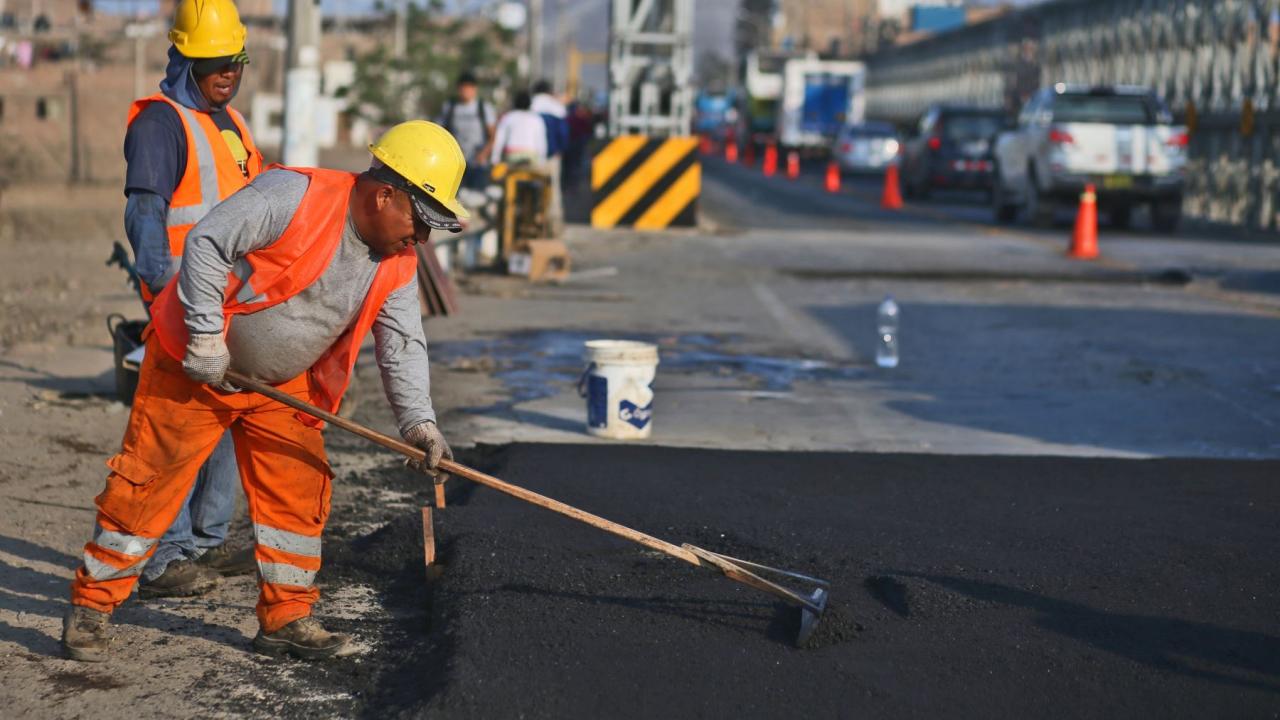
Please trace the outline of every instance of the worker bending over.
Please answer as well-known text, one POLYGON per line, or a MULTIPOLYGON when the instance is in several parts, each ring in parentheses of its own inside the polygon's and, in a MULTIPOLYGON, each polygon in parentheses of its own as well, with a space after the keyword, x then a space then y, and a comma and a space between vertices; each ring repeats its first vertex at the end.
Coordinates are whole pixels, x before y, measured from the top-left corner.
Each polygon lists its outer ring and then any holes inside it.
MULTIPOLYGON (((134 101, 130 109, 124 148, 127 162, 125 228, 134 253, 142 298, 147 307, 177 272, 189 229, 218 203, 250 182, 261 172, 262 160, 244 120, 229 104, 238 91, 248 57, 245 52, 246 30, 231 0, 182 0, 176 8, 166 75, 158 93, 134 101)), ((235 509, 238 474, 231 434, 226 433, 199 471, 189 497, 141 573, 142 597, 170 597, 199 595, 215 588, 221 575, 249 574, 255 570, 251 548, 232 553, 225 543, 235 509)))
POLYGON ((131 593, 137 574, 186 499, 196 471, 229 427, 232 434, 255 536, 260 592, 257 608, 260 629, 252 644, 259 652, 309 658, 332 658, 350 647, 350 637, 329 632, 309 614, 319 594, 313 583, 321 564, 321 536, 329 511, 332 473, 326 458, 319 423, 257 393, 239 391, 223 380, 228 367, 330 411, 337 409, 364 339, 372 329, 382 382, 404 439, 427 452, 427 473, 451 450, 437 427, 430 397, 427 348, 419 312, 414 245, 426 241, 432 228, 458 231, 468 214, 455 198, 466 165, 456 140, 439 125, 413 120, 391 128, 370 148, 375 160, 364 174, 305 168, 271 169, 208 213, 189 233, 180 273, 157 297, 138 389, 120 453, 111 458, 105 490, 97 497, 97 528, 74 579, 62 642, 68 657, 92 662, 107 658, 109 616, 131 593))

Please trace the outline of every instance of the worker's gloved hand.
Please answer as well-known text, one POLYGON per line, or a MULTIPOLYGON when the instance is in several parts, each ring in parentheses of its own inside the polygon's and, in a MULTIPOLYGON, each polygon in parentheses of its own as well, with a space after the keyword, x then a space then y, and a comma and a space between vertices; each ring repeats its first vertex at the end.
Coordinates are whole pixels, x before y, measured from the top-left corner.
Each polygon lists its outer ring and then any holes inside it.
POLYGON ((426 421, 410 427, 403 435, 407 442, 423 450, 426 454, 426 464, 411 461, 407 462, 414 469, 442 480, 444 473, 439 472, 436 467, 442 458, 453 459, 452 451, 435 422, 431 421, 426 421))
POLYGON ((230 364, 230 355, 221 333, 190 333, 182 368, 192 380, 217 386, 234 391, 233 387, 223 387, 224 376, 230 364))

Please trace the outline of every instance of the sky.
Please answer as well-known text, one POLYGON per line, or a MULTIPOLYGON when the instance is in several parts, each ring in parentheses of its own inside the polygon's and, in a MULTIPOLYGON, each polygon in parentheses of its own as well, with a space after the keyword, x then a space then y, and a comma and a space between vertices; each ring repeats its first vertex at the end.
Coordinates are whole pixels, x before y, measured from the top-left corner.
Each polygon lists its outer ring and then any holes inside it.
MULTIPOLYGON (((544 62, 549 74, 554 65, 552 54, 559 45, 554 36, 556 13, 562 8, 571 8, 577 20, 572 27, 579 50, 588 51, 607 51, 607 18, 611 0, 543 0, 546 56, 544 62)), ((708 51, 728 57, 732 54, 734 20, 741 0, 694 0, 694 53, 697 58, 708 51)), ((376 0, 320 0, 324 15, 359 14, 373 11, 376 0)), ((158 4, 157 0, 97 0, 103 10, 130 13, 136 10, 155 13, 158 4)), ((445 12, 493 13, 500 0, 444 0, 445 12)), ((604 68, 584 68, 584 83, 600 86, 604 81, 604 68)), ((985 4, 1008 1, 1021 6, 1035 4, 1044 0, 988 0, 985 4)), ((283 15, 287 8, 287 0, 275 0, 276 11, 283 15)), ((383 5, 389 5, 396 0, 383 0, 383 5)), ((409 0, 420 6, 424 0, 409 0)))

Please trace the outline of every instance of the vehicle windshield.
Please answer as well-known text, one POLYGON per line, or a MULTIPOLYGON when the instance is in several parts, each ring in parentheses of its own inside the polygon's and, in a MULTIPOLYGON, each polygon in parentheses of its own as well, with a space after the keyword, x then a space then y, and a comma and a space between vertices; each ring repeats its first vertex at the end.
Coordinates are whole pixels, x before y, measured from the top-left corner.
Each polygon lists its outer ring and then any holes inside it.
POLYGON ((1155 124, 1153 108, 1145 97, 1134 95, 1075 95, 1066 94, 1058 96, 1053 102, 1053 121, 1067 123, 1093 123, 1131 125, 1140 124, 1155 124))
POLYGON ((943 118, 943 133, 947 139, 955 141, 967 141, 983 139, 989 139, 1002 130, 1002 118, 997 115, 954 115, 943 118))

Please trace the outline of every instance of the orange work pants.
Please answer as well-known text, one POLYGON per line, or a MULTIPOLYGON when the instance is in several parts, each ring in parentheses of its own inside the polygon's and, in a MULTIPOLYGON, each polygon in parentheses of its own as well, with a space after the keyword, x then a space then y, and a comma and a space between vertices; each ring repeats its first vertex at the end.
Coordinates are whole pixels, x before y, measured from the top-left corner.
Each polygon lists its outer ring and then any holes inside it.
MULTIPOLYGON (((231 430, 255 536, 260 590, 257 613, 263 632, 270 633, 307 614, 320 595, 313 582, 320 565, 321 535, 329 512, 332 474, 325 455, 321 431, 303 424, 289 407, 252 392, 226 393, 190 379, 152 336, 149 340, 121 452, 106 462, 111 471, 104 490, 95 500, 98 510, 94 539, 85 546, 83 566, 78 569, 72 585, 72 603, 110 613, 129 596, 147 559, 182 508, 200 468, 228 426, 231 430)), ((301 399, 310 400, 306 373, 277 387, 301 399)))

